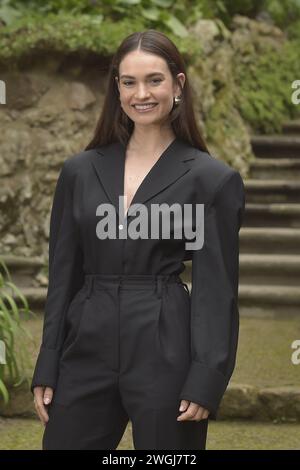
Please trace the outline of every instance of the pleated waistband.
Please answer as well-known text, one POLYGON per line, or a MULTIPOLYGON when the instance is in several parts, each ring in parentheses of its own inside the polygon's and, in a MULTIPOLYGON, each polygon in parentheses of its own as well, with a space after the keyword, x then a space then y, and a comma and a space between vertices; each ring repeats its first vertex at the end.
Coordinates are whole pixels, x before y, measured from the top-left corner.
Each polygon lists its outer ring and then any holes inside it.
POLYGON ((164 285, 170 283, 177 283, 182 284, 187 287, 178 274, 163 274, 159 275, 151 274, 85 274, 85 281, 88 285, 88 298, 90 296, 94 286, 100 288, 103 284, 103 288, 107 287, 110 285, 117 286, 120 288, 136 288, 140 287, 152 289, 155 285, 159 296, 160 296, 164 285))
POLYGON ((122 282, 124 285, 127 284, 136 282, 151 283, 155 282, 160 279, 166 282, 180 282, 181 278, 176 274, 155 275, 149 274, 85 274, 85 279, 91 280, 91 279, 95 280, 111 282, 122 282))

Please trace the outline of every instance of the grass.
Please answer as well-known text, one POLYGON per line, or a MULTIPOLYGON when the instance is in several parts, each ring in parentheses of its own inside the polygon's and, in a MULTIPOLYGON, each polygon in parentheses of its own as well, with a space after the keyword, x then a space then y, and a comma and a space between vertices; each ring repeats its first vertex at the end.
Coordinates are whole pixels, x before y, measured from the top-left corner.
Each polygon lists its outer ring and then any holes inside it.
MULTIPOLYGON (((260 423, 244 421, 218 421, 209 423, 207 442, 207 450, 268 450, 291 449, 300 449, 300 424, 286 424, 260 423)), ((44 428, 40 421, 33 419, 0 419, 0 450, 41 450, 41 446, 42 436, 44 428)), ((129 423, 117 450, 134 450, 131 435, 131 423, 129 423)))
POLYGON ((279 319, 257 318, 248 318, 242 317, 240 324, 240 334, 236 367, 232 377, 232 381, 238 383, 245 383, 262 387, 270 387, 292 385, 299 385, 299 379, 300 365, 294 365, 291 360, 291 355, 295 349, 290 348, 293 341, 300 338, 300 324, 299 319, 286 318, 279 319))

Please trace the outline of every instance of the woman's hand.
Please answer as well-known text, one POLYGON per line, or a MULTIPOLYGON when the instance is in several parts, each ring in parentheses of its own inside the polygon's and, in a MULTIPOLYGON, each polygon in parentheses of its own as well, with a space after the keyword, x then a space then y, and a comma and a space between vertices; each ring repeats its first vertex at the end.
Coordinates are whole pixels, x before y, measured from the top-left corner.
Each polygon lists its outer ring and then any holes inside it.
POLYGON ((207 418, 210 412, 209 411, 198 404, 185 400, 181 400, 179 411, 184 411, 184 413, 183 413, 177 417, 177 421, 183 421, 187 420, 190 421, 192 420, 199 421, 207 418))
POLYGON ((49 418, 46 406, 50 404, 52 400, 53 394, 53 389, 49 387, 41 386, 37 386, 35 387, 34 388, 34 401, 35 407, 41 421, 45 426, 49 419, 49 418))

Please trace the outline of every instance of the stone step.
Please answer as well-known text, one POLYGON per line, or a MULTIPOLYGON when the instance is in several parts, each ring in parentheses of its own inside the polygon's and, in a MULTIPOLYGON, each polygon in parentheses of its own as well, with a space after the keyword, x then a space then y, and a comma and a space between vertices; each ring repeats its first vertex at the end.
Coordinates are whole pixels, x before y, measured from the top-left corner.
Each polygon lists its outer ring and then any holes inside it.
MULTIPOLYGON (((246 254, 240 253, 239 260, 239 264, 240 284, 259 285, 290 286, 300 286, 300 255, 290 254, 246 254)), ((185 282, 191 283, 192 263, 188 261, 184 274, 181 276, 185 282)))
POLYGON ((244 180, 246 192, 246 199, 248 202, 261 203, 292 202, 300 202, 300 180, 283 180, 285 179, 276 180, 250 179, 244 180))
POLYGON ((40 257, 28 257, 9 255, 1 255, 0 258, 5 263, 10 274, 13 282, 19 287, 36 287, 40 286, 40 282, 37 280, 37 276, 40 275, 43 270, 44 266, 44 260, 40 257))
MULTIPOLYGON (((47 293, 47 287, 23 287, 17 286, 23 295, 26 299, 29 305, 30 310, 31 310, 35 313, 39 313, 44 311, 45 302, 47 293)), ((16 303, 19 307, 23 307, 22 303, 14 293, 13 298, 15 299, 16 303)))
POLYGON ((290 254, 291 255, 281 254, 240 254, 239 264, 240 268, 240 284, 258 285, 287 286, 300 286, 300 255, 290 254))
MULTIPOLYGON (((245 284, 239 283, 239 311, 241 315, 249 316, 268 317, 272 318, 281 317, 300 317, 300 291, 299 286, 264 285, 257 285, 245 284)), ((185 275, 186 276, 181 275, 182 279, 186 282, 191 293, 192 285, 189 276, 185 275)))
POLYGON ((277 180, 282 179, 297 179, 299 182, 300 176, 300 159, 284 158, 272 159, 274 158, 257 158, 250 166, 250 172, 251 178, 256 179, 268 180, 273 179, 277 180))
POLYGON ((246 203, 245 219, 243 225, 251 227, 282 227, 286 228, 290 227, 300 227, 300 204, 296 203, 267 203, 263 204, 255 203, 246 203))
POLYGON ((289 315, 294 316, 300 316, 300 291, 299 286, 257 285, 250 285, 239 284, 239 306, 241 315, 265 317, 270 317, 274 318, 283 316, 288 317, 289 315))
POLYGON ((285 121, 282 127, 282 132, 285 134, 289 134, 300 135, 300 119, 297 119, 293 120, 285 121))
POLYGON ((239 232, 240 246, 240 253, 252 253, 257 254, 261 253, 266 254, 270 253, 293 254, 300 254, 300 229, 295 228, 259 227, 242 227, 239 232))
POLYGON ((300 136, 288 135, 257 135, 251 137, 251 143, 254 154, 258 157, 267 158, 300 158, 300 136))
POLYGON ((235 383, 231 380, 220 405, 219 414, 219 419, 239 419, 241 418, 259 421, 266 421, 270 420, 277 422, 300 422, 300 389, 299 385, 289 385, 273 387, 260 387, 248 384, 235 383))

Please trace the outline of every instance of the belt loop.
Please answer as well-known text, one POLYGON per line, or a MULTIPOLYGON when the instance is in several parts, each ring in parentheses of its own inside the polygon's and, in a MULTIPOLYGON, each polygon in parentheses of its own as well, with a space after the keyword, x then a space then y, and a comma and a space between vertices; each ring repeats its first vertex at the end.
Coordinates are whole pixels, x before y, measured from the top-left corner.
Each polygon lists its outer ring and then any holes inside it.
POLYGON ((119 294, 121 286, 122 286, 122 277, 121 274, 118 278, 118 283, 117 288, 118 294, 119 294))
POLYGON ((157 294, 158 298, 162 298, 162 283, 163 281, 161 277, 159 275, 157 278, 157 294))
POLYGON ((93 277, 89 277, 88 280, 88 287, 87 296, 85 297, 90 298, 93 286, 93 277))

